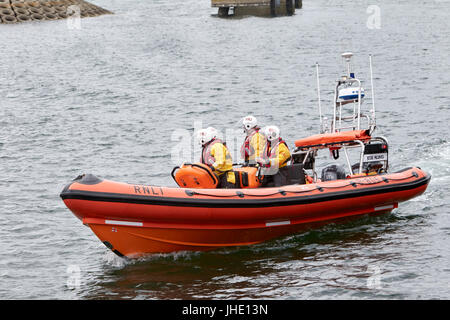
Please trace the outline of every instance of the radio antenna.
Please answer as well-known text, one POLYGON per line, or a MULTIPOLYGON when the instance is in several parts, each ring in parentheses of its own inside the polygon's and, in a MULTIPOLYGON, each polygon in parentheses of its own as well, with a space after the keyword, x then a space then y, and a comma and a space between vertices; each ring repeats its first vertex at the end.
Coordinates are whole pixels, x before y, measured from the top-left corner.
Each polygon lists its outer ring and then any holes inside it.
POLYGON ((320 129, 320 133, 322 133, 323 124, 322 121, 323 121, 322 116, 321 102, 320 93, 320 89, 319 72, 319 65, 317 61, 316 63, 316 68, 317 84, 318 102, 319 111, 320 129))
MULTIPOLYGON (((372 101, 372 118, 373 124, 372 124, 375 128, 376 124, 375 105, 374 91, 373 80, 373 75, 372 60, 372 56, 370 53, 369 57, 370 73, 371 83, 372 101)), ((372 131, 374 129, 373 127, 372 131)))

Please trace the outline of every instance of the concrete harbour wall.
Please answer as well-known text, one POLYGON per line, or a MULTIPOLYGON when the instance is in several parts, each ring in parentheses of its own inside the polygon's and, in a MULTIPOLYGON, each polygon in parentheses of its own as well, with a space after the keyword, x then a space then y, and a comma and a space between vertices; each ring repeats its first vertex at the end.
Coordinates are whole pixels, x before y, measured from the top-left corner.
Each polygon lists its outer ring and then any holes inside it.
POLYGON ((80 17, 80 18, 97 16, 105 14, 113 14, 109 11, 82 0, 0 0, 0 23, 6 24, 10 24, 22 22, 39 21, 63 19, 71 17, 80 17))

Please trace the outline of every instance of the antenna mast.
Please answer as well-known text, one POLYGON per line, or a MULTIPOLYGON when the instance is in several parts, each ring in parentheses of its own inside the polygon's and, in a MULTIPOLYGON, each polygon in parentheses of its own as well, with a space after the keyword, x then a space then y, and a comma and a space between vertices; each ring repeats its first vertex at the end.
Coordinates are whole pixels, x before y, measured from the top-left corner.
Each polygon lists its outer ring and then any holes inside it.
POLYGON ((374 94, 373 77, 372 60, 372 56, 370 53, 369 57, 370 73, 371 83, 372 101, 372 125, 373 127, 371 131, 372 131, 375 129, 376 123, 375 102, 374 94))
POLYGON ((320 128, 320 132, 321 134, 323 130, 323 126, 322 111, 321 106, 320 89, 319 72, 319 65, 316 61, 316 68, 317 84, 318 102, 319 112, 320 128))

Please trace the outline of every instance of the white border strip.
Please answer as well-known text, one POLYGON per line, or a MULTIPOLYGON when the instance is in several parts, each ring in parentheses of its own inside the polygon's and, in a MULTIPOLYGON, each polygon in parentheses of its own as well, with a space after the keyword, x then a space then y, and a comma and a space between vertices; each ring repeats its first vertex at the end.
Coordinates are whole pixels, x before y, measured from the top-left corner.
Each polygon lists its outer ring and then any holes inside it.
POLYGON ((392 204, 393 205, 388 205, 376 207, 373 209, 376 211, 378 211, 390 209, 394 209, 395 206, 392 204))
POLYGON ((111 220, 105 220, 105 224, 121 225, 128 226, 135 226, 142 227, 144 223, 140 222, 123 221, 111 220))
POLYGON ((280 221, 266 222, 266 227, 274 226, 287 225, 291 224, 290 220, 286 220, 284 221, 280 221))

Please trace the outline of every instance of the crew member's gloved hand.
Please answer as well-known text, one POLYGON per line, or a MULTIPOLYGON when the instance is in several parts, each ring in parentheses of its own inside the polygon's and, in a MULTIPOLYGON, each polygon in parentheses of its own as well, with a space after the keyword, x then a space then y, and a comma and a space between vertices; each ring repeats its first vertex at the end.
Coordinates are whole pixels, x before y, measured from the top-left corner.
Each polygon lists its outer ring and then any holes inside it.
POLYGON ((261 158, 257 158, 255 159, 258 164, 263 167, 268 165, 270 162, 271 161, 261 158))
POLYGON ((216 162, 212 164, 211 167, 212 170, 217 170, 217 168, 219 164, 216 162))

